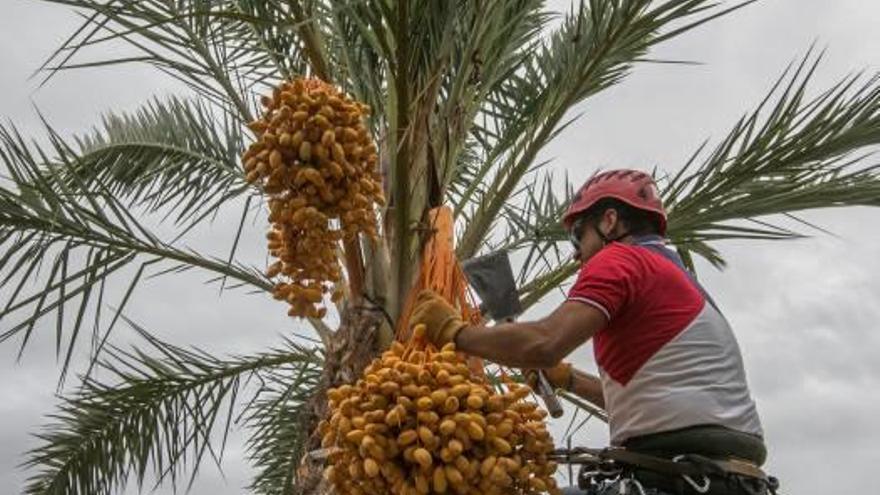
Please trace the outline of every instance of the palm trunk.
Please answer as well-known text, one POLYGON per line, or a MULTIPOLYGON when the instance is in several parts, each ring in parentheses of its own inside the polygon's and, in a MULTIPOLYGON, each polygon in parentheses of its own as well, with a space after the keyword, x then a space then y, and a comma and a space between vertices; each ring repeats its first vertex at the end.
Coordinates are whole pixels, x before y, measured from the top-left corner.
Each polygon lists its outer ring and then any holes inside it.
POLYGON ((382 311, 362 304, 350 304, 344 311, 339 329, 330 336, 329 342, 325 349, 325 365, 321 384, 308 407, 309 415, 304 421, 303 428, 311 432, 296 474, 296 493, 307 494, 332 493, 332 488, 322 482, 324 460, 312 458, 308 453, 320 449, 321 438, 317 431, 317 426, 320 420, 328 416, 326 393, 328 389, 346 383, 352 383, 362 374, 364 369, 381 349, 379 335, 390 331, 390 324, 382 311))

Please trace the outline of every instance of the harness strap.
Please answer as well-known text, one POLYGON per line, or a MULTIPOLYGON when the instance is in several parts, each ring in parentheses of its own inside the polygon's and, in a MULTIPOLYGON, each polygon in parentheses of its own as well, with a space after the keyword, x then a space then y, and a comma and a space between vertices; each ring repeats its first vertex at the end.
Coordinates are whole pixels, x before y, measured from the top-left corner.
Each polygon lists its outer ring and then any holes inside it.
POLYGON ((710 474, 733 474, 768 481, 768 475, 756 465, 746 461, 736 460, 717 460, 697 455, 687 455, 676 461, 630 451, 619 448, 609 447, 598 452, 598 457, 665 474, 669 474, 677 476, 700 476, 710 474))
POLYGON ((665 258, 671 262, 684 273, 694 287, 700 292, 710 305, 716 309, 719 313, 723 313, 712 298, 699 281, 695 278, 694 274, 687 269, 678 253, 670 249, 666 246, 662 237, 655 235, 644 235, 642 236, 634 236, 634 244, 647 249, 665 258))

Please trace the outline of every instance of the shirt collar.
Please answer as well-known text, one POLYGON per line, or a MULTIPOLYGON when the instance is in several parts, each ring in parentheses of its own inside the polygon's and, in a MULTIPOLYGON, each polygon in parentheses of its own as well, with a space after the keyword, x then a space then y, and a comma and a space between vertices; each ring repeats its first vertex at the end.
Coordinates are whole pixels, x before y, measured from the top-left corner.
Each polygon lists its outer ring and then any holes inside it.
POLYGON ((650 234, 646 235, 633 235, 633 244, 638 245, 665 245, 665 240, 662 236, 654 234, 650 234))

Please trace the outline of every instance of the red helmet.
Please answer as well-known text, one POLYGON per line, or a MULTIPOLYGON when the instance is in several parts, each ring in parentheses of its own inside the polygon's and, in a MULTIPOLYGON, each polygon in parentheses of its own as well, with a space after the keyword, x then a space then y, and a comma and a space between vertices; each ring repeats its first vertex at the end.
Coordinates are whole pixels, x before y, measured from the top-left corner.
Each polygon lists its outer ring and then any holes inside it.
POLYGON ((587 210, 602 199, 613 198, 621 201, 635 208, 657 214, 660 234, 665 236, 667 217, 656 184, 649 174, 637 170, 622 169, 606 171, 595 175, 582 186, 572 199, 568 209, 563 218, 563 223, 566 229, 570 229, 577 216, 587 210))

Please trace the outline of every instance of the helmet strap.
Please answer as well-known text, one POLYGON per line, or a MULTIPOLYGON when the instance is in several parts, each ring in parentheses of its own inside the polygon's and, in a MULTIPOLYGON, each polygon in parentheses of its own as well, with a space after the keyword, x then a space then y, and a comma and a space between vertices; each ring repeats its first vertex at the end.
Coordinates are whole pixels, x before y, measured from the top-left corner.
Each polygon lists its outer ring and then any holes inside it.
POLYGON ((625 231, 621 234, 612 238, 607 235, 603 233, 599 227, 598 222, 593 225, 595 231, 602 242, 604 247, 613 242, 616 242, 630 235, 629 231, 625 231))

